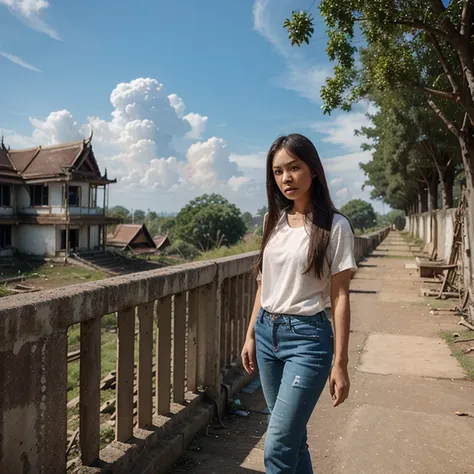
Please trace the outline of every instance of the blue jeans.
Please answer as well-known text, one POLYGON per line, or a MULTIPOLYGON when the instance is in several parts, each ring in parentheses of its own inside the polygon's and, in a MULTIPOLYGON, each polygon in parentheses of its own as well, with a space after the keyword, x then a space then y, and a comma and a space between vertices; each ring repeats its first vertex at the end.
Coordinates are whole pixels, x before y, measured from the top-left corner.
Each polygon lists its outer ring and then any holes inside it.
POLYGON ((307 443, 306 426, 328 378, 333 358, 333 333, 331 324, 324 311, 312 316, 272 315, 261 308, 255 323, 256 350, 257 362, 265 398, 271 414, 265 442, 264 454, 265 470, 266 474, 312 474, 313 470, 307 443))

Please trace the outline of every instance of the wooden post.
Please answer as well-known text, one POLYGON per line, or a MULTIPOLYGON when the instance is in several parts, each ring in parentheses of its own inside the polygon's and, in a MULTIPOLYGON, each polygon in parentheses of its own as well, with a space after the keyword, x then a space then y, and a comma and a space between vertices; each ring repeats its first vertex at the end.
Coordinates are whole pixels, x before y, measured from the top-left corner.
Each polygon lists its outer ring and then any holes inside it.
POLYGON ((185 381, 186 367, 185 363, 186 359, 185 349, 186 339, 186 292, 182 292, 174 296, 174 324, 173 337, 174 341, 173 350, 173 402, 180 404, 185 404, 185 381))
POLYGON ((118 312, 117 356, 117 372, 116 395, 116 440, 125 442, 133 436, 133 412, 134 372, 134 350, 135 328, 135 308, 130 308, 118 312))
POLYGON ((197 354, 198 332, 199 301, 200 289, 198 288, 189 291, 188 314, 188 328, 187 351, 187 390, 193 392, 197 391, 197 354))
POLYGON ((156 361, 156 410, 159 415, 168 415, 170 411, 170 375, 171 353, 171 313, 172 305, 171 296, 158 300, 158 329, 157 338, 156 361))
POLYGON ((152 425, 153 401, 153 397, 152 393, 153 387, 152 381, 153 349, 153 310, 154 302, 138 305, 139 331, 139 354, 138 377, 138 427, 143 428, 152 425))
POLYGON ((100 390, 101 368, 101 318, 97 317, 81 323, 80 348, 80 396, 79 401, 80 421, 79 444, 80 442, 81 461, 84 466, 89 466, 99 458, 100 440, 100 390))

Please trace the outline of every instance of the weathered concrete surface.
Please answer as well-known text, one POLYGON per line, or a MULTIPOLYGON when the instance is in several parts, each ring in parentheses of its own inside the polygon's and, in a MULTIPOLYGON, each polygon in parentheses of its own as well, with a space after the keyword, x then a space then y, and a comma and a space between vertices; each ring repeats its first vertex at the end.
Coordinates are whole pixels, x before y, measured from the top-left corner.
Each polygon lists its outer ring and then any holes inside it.
MULTIPOLYGON (((382 473, 457 474, 474 472, 474 418, 457 416, 453 413, 460 410, 474 414, 474 383, 459 378, 459 369, 456 360, 444 351, 443 361, 449 360, 442 378, 427 378, 419 375, 392 373, 385 375, 362 372, 360 368, 364 352, 374 360, 373 345, 366 345, 372 333, 395 336, 403 341, 420 341, 438 344, 440 330, 459 332, 458 317, 447 311, 431 310, 442 305, 438 300, 420 298, 420 283, 415 270, 403 268, 409 259, 389 257, 393 245, 397 250, 408 254, 409 250, 399 235, 393 232, 383 244, 387 249, 385 257, 378 254, 362 263, 352 283, 351 303, 353 318, 350 352, 351 395, 344 404, 334 410, 328 391, 325 390, 308 426, 309 440, 315 471, 327 474, 339 473, 360 474, 382 473), (423 339, 412 339, 416 335, 423 339)), ((224 421, 226 429, 210 433, 217 437, 203 435, 195 444, 201 451, 187 453, 188 461, 204 460, 203 464, 193 467, 192 474, 227 473, 255 474, 263 472, 263 432, 265 428, 265 416, 252 412, 248 418, 231 418, 224 421)), ((413 367, 415 373, 422 368, 417 358, 406 349, 397 356, 398 363, 413 367)), ((261 391, 249 396, 241 397, 242 402, 256 411, 264 407, 261 391)), ((382 355, 393 367, 394 358, 388 349, 382 355)), ((439 359, 431 361, 432 377, 437 369, 439 359)), ((424 367, 430 368, 429 359, 424 367)), ((409 348, 408 342, 401 345, 409 348)))
POLYGON ((424 377, 435 377, 442 378, 463 379, 467 376, 456 359, 451 356, 451 352, 446 342, 440 338, 372 333, 368 337, 359 370, 363 372, 383 374, 414 375, 424 377))

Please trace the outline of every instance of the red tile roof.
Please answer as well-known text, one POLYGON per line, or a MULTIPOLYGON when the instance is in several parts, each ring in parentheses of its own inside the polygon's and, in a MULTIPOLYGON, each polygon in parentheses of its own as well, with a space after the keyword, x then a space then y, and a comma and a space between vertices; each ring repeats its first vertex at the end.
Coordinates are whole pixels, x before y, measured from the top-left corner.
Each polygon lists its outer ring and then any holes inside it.
POLYGON ((8 149, 3 145, 0 146, 0 171, 3 164, 10 163, 11 169, 15 169, 17 173, 21 178, 31 181, 52 178, 64 178, 66 169, 74 166, 73 173, 73 179, 88 180, 104 184, 115 182, 117 180, 109 180, 106 176, 102 176, 93 152, 91 142, 91 138, 75 142, 44 147, 39 147, 17 150, 8 149), (85 161, 89 164, 84 165, 85 161))

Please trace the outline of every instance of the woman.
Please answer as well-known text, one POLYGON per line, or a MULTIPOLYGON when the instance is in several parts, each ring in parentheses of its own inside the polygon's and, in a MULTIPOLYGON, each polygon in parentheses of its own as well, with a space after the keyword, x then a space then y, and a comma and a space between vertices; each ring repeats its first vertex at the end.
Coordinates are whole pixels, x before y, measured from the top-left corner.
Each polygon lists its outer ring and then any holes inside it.
POLYGON ((350 321, 349 286, 352 271, 356 268, 353 251, 354 237, 349 220, 339 213, 332 202, 321 162, 317 152, 310 140, 298 133, 278 138, 272 145, 267 156, 267 176, 266 181, 269 213, 265 216, 261 251, 256 265, 258 286, 255 302, 242 354, 243 367, 251 374, 258 365, 264 395, 271 414, 265 444, 264 461, 267 474, 309 474, 313 472, 307 441, 306 426, 330 373, 330 391, 335 408, 349 396, 348 349, 350 321), (334 321, 334 332, 324 310, 324 299, 329 287, 334 321))

